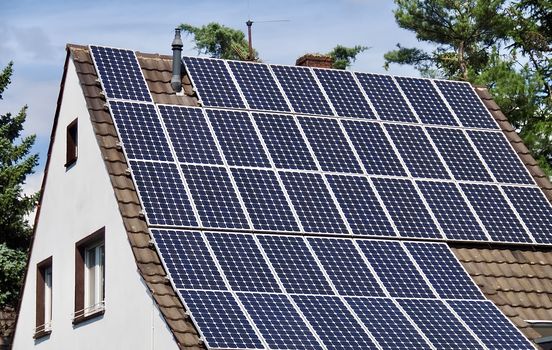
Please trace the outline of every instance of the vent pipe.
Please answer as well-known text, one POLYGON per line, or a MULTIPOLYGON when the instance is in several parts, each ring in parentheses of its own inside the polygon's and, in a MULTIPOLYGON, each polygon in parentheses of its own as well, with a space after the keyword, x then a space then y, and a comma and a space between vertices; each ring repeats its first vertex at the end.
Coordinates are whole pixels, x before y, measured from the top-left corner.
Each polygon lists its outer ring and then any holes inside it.
POLYGON ((171 85, 174 91, 178 93, 182 91, 182 60, 181 62, 182 54, 183 43, 182 41, 180 32, 181 32, 180 28, 175 28, 175 36, 172 43, 173 56, 172 61, 172 74, 171 85))

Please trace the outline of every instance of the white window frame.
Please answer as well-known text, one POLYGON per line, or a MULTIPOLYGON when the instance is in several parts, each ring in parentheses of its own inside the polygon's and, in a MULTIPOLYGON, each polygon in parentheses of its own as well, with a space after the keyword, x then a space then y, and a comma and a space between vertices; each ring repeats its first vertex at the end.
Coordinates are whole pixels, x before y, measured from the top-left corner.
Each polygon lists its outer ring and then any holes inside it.
POLYGON ((104 308, 105 294, 105 248, 104 241, 101 241, 84 249, 84 314, 85 316, 96 312, 104 308))

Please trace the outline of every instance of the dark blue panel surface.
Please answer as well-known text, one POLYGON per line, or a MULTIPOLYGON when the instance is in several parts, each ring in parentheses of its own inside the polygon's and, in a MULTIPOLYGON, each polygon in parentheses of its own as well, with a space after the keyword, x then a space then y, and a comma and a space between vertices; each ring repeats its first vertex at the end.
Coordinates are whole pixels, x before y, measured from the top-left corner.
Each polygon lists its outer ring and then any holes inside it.
POLYGON ((217 167, 195 166, 182 166, 183 172, 201 219, 203 226, 207 227, 228 228, 248 228, 248 224, 228 175, 224 168, 217 167))
POLYGON ((222 160, 206 121, 201 108, 178 106, 172 106, 160 105, 159 109, 178 159, 181 162, 212 164, 222 164, 222 160))
POLYGON ((197 289, 225 290, 227 289, 222 278, 208 249, 199 232, 187 231, 161 230, 152 229, 152 233, 170 275, 175 284, 176 288, 197 289))
POLYGON ((274 172, 267 170, 239 169, 232 169, 232 173, 241 195, 251 218, 254 227, 258 229, 277 231, 300 231, 298 226, 280 185, 274 172))
POLYGON ((160 121, 153 105, 140 103, 118 102, 112 101, 109 103, 112 113, 112 115, 123 143, 127 158, 132 159, 171 161, 172 157, 169 146, 160 121))
POLYGON ((402 77, 397 77, 396 79, 421 121, 426 124, 451 125, 458 125, 458 124, 433 85, 430 80, 425 79, 402 77))
POLYGON ((251 109, 279 111, 289 111, 289 108, 267 65, 245 62, 227 61, 248 104, 251 109))
POLYGON ((323 180, 321 175, 308 173, 280 172, 280 176, 289 195, 305 231, 309 232, 330 233, 347 233, 346 227, 339 213, 323 180))
POLYGON ((94 46, 90 46, 91 52, 97 67, 100 78, 107 98, 123 99, 152 102, 147 84, 143 76, 138 62, 133 51, 129 50, 118 49, 94 46))
POLYGON ((225 65, 223 60, 219 60, 194 57, 183 57, 183 61, 187 72, 192 79, 195 88, 204 106, 217 107, 224 107, 245 108, 245 105, 231 76, 225 65))
POLYGON ((333 115, 331 108, 317 83, 310 69, 304 67, 284 66, 272 65, 271 67, 291 104, 295 112, 300 113, 320 115, 333 115))
POLYGON ((182 180, 175 165, 168 163, 146 162, 130 161, 133 176, 149 222, 150 224, 155 225, 196 226, 198 225, 182 180))

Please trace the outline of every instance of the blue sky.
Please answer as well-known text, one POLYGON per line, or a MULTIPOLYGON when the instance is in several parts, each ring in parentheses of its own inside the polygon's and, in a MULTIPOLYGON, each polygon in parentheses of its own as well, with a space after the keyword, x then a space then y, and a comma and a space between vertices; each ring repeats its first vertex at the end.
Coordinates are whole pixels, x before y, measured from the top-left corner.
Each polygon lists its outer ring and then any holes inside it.
MULTIPOLYGON (((398 27, 392 13, 395 6, 393 1, 359 0, 280 0, 260 1, 244 0, 222 1, 118 1, 114 0, 74 1, 2 0, 0 4, 0 68, 12 59, 15 63, 11 84, 0 103, 0 115, 9 111, 15 113, 26 103, 29 107, 25 132, 38 135, 35 150, 40 156, 40 164, 36 174, 28 179, 27 191, 39 190, 65 57, 65 43, 105 45, 132 49, 144 52, 169 53, 174 27, 183 22, 198 25, 214 22, 245 30, 245 21, 249 18, 258 21, 285 19, 289 22, 262 23, 253 24, 253 43, 263 61, 270 63, 293 64, 296 58, 307 52, 325 53, 338 44, 349 46, 358 45, 370 46, 369 50, 360 55, 351 69, 359 71, 383 72, 383 54, 393 48, 399 42, 406 46, 419 45, 413 34, 398 27)), ((418 75, 409 67, 392 66, 388 73, 400 75, 418 75)), ((189 38, 185 39, 184 55, 197 55, 189 38)))

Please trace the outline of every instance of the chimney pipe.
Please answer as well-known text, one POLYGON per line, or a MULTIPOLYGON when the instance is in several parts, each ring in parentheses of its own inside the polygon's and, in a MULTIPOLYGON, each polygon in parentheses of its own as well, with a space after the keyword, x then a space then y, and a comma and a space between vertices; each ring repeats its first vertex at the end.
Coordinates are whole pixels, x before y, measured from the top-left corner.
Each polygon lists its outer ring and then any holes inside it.
POLYGON ((172 73, 171 85, 174 91, 178 93, 182 91, 182 56, 183 41, 182 43, 180 32, 181 32, 180 28, 175 28, 175 36, 172 43, 173 56, 172 61, 172 73))

